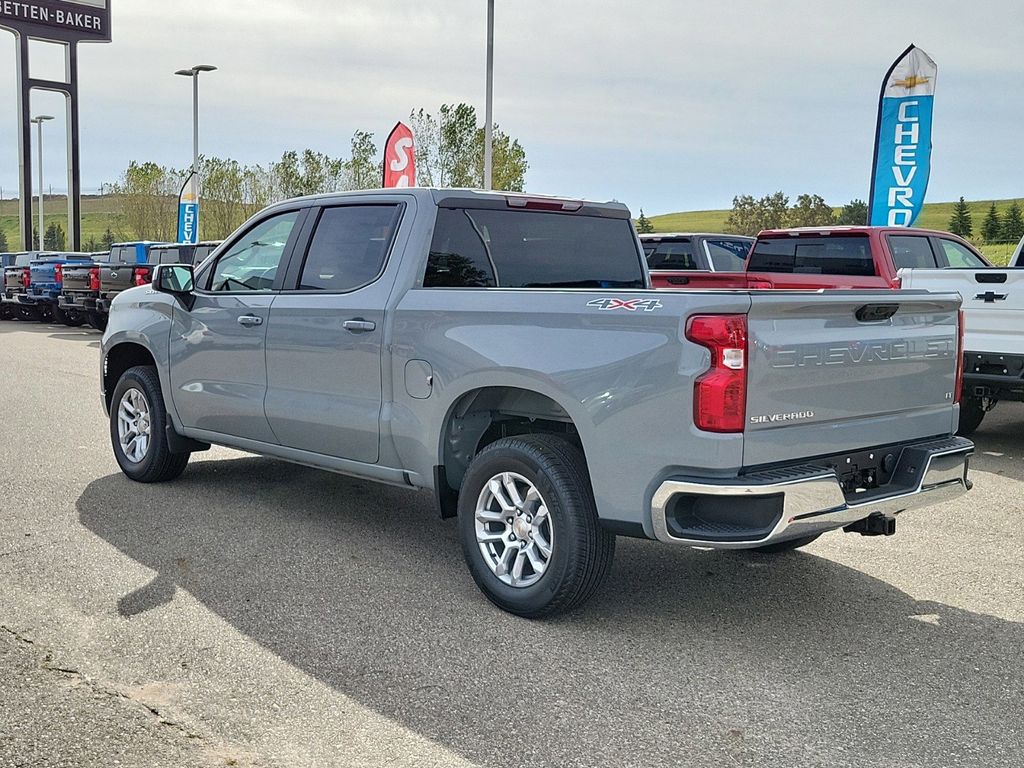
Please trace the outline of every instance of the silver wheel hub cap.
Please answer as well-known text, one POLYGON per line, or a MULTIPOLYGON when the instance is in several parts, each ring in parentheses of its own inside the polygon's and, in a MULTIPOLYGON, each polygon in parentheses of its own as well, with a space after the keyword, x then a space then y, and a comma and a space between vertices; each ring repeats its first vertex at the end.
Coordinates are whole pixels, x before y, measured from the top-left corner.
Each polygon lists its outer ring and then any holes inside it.
POLYGON ((493 572, 503 583, 520 588, 528 587, 540 580, 549 565, 553 550, 553 530, 546 503, 532 482, 517 473, 505 472, 494 476, 484 485, 477 502, 475 514, 475 529, 479 548, 484 560, 493 572))
POLYGON ((139 463, 146 458, 151 439, 151 410, 146 396, 138 388, 130 388, 122 395, 117 412, 119 444, 126 459, 132 463, 139 463))

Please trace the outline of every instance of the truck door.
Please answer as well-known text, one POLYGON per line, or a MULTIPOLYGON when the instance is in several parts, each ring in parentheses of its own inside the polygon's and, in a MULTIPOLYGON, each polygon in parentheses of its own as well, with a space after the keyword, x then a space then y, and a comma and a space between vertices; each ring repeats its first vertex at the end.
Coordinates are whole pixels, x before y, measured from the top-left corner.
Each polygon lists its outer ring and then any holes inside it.
POLYGON ((317 219, 306 249, 292 255, 287 287, 276 300, 271 311, 267 337, 267 381, 266 414, 271 427, 282 445, 325 455, 373 464, 379 460, 380 416, 382 405, 382 347, 385 331, 385 308, 394 282, 393 269, 389 269, 389 257, 406 203, 395 201, 360 202, 323 208, 313 214, 317 219))
POLYGON ((175 306, 170 339, 170 370, 174 405, 185 426, 268 443, 276 442, 263 411, 267 380, 265 346, 269 311, 284 277, 277 272, 297 237, 303 211, 295 210, 271 215, 249 228, 211 265, 197 277, 194 307, 175 306))

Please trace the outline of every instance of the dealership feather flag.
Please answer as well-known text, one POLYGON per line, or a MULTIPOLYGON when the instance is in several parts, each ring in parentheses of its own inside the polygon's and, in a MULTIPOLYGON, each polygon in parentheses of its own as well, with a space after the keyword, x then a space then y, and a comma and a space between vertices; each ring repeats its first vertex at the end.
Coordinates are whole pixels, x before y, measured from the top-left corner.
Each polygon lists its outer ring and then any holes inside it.
POLYGON ((911 44, 892 65, 884 78, 880 95, 872 176, 869 224, 877 226, 912 226, 922 208, 929 179, 932 144, 933 104, 937 71, 936 63, 921 49, 911 44))
POLYGON ((414 138, 411 129, 400 121, 395 125, 385 144, 384 157, 383 188, 399 188, 416 186, 416 171, 414 138))

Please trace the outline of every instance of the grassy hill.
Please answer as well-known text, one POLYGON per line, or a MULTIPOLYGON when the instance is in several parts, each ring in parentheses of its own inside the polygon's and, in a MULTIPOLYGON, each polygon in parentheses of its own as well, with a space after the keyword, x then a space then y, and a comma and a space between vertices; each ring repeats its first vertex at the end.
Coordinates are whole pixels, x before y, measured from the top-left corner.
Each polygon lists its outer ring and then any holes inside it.
MULTIPOLYGON (((82 237, 83 243, 93 236, 98 242, 108 227, 117 235, 120 224, 120 217, 117 201, 109 196, 82 196, 82 237)), ((10 249, 14 251, 21 250, 20 240, 18 200, 0 200, 0 229, 6 236, 10 249)), ((67 199, 62 196, 45 196, 44 201, 44 224, 48 227, 51 222, 57 222, 67 233, 67 199)))
MULTIPOLYGON (((648 217, 657 232, 725 232, 726 220, 730 211, 724 209, 673 213, 648 217)), ((915 226, 928 229, 947 230, 953 212, 954 202, 925 203, 915 226)), ((991 201, 969 202, 974 230, 979 230, 992 202, 994 202, 1001 216, 1014 200, 1013 199, 991 201)), ((1012 253, 1016 244, 981 245, 981 251, 995 263, 1005 264, 1012 253)), ((1017 199, 1018 204, 1024 207, 1024 199, 1017 199)))

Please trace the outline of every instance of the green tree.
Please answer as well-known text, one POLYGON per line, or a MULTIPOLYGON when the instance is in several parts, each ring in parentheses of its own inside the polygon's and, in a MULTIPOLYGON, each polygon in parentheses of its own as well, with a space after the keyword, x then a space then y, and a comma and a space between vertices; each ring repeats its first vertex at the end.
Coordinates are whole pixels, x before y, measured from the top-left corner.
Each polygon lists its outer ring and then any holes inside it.
MULTIPOLYGON (((525 185, 525 175, 528 168, 525 151, 518 140, 512 139, 495 124, 492 131, 492 188, 496 190, 522 192, 525 185)), ((484 142, 485 138, 484 127, 477 130, 476 142, 479 147, 475 150, 478 158, 477 177, 474 181, 477 187, 483 187, 484 142)))
POLYGON ((109 251, 114 243, 119 239, 117 237, 108 226, 101 238, 100 242, 103 249, 109 251))
POLYGON ((835 223, 835 216, 833 210, 820 195, 812 194, 804 194, 798 196, 796 203, 789 211, 788 224, 793 227, 807 227, 831 225, 835 223))
POLYGON ((40 244, 39 231, 37 227, 33 227, 32 246, 29 250, 37 251, 42 250, 40 244))
POLYGON ((1024 217, 1020 205, 1014 200, 1005 213, 1003 218, 1001 232, 1001 238, 1003 242, 1014 243, 1024 238, 1024 217))
POLYGON ((66 247, 66 236, 62 227, 56 223, 51 223, 46 229, 44 240, 44 249, 52 251, 63 251, 66 247))
POLYGON ((762 230, 782 228, 786 226, 789 212, 789 198, 782 191, 756 199, 749 195, 741 195, 734 198, 732 209, 726 221, 726 230, 731 233, 753 236, 762 230))
POLYGON ((645 215, 643 210, 641 207, 638 219, 636 221, 636 229, 639 234, 646 234, 654 232, 654 226, 645 215))
POLYGON ((868 218, 868 207, 865 201, 858 199, 854 199, 842 207, 835 222, 840 225, 861 226, 867 224, 868 218))
POLYGON ((992 202, 989 210, 982 224, 982 236, 987 244, 996 242, 1000 239, 1002 224, 995 202, 992 202))
POLYGON ((100 244, 93 235, 90 235, 89 239, 83 243, 83 251, 89 253, 94 253, 103 250, 100 245, 100 244))
POLYGON ((351 140, 351 152, 350 157, 345 163, 347 178, 345 183, 347 189, 355 190, 380 188, 382 183, 382 160, 377 159, 377 150, 373 142, 373 133, 357 130, 351 140))
POLYGON ((961 196, 955 205, 953 214, 949 223, 948 229, 952 233, 965 238, 970 237, 973 233, 972 219, 969 205, 965 202, 965 198, 961 196))
POLYGON ((10 248, 6 234, 4 230, 0 228, 0 252, 8 252, 10 248))
POLYGON ((123 218, 129 233, 133 238, 167 241, 175 238, 177 231, 177 199, 185 174, 180 171, 164 167, 152 162, 140 163, 132 160, 119 182, 112 185, 113 192, 120 198, 123 218))

